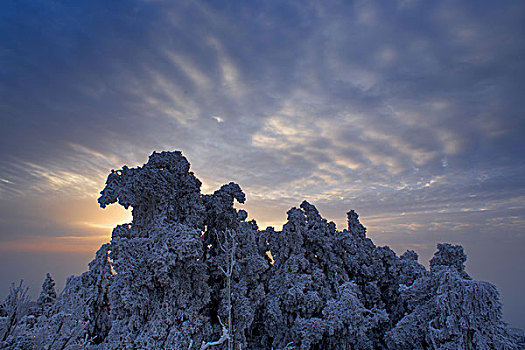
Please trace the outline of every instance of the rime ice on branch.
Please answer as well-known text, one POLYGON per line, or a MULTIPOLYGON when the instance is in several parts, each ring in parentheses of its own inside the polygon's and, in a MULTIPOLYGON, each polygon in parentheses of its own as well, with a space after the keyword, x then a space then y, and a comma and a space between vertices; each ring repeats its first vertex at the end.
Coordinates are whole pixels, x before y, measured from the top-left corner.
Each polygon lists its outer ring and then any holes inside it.
POLYGON ((408 251, 399 257, 389 247, 377 247, 366 235, 366 230, 353 209, 347 213, 348 228, 337 232, 335 224, 324 219, 314 205, 305 201, 297 208, 289 209, 287 221, 280 232, 270 228, 260 231, 255 221, 246 221, 247 212, 234 208, 234 201, 244 203, 245 195, 239 185, 230 182, 210 195, 200 194, 201 183, 190 170, 190 164, 180 152, 154 152, 142 167, 112 170, 98 200, 102 208, 114 202, 133 209, 133 223, 119 225, 113 230, 111 242, 102 246, 84 274, 70 277, 57 298, 51 276, 47 276, 37 303, 31 307, 24 286, 13 287, 0 309, 0 347, 16 349, 66 349, 70 348, 105 349, 282 349, 517 349, 516 340, 501 320, 501 307, 497 291, 492 284, 472 280, 463 269, 466 257, 461 246, 440 243, 428 271, 419 262, 416 252, 408 251))
POLYGON ((137 229, 146 230, 158 224, 167 223, 174 223, 183 224, 193 228, 202 228, 204 213, 204 208, 200 190, 201 182, 189 171, 190 165, 184 156, 178 151, 176 152, 168 152, 154 153, 149 157, 149 161, 141 167, 133 168, 124 167, 117 171, 112 170, 106 182, 106 186, 103 190, 98 201, 103 209, 109 204, 117 202, 126 208, 133 207, 133 224, 137 229))

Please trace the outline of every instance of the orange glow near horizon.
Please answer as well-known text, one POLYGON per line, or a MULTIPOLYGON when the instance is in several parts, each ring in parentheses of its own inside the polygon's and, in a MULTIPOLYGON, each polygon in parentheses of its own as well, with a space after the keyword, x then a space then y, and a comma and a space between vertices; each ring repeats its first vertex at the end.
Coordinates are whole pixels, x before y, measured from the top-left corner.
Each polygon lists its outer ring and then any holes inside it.
POLYGON ((34 207, 28 208, 37 216, 34 220, 36 225, 40 224, 49 228, 48 236, 33 232, 20 232, 17 238, 4 241, 0 245, 0 252, 14 251, 27 252, 96 252, 102 243, 110 242, 112 229, 119 224, 132 222, 131 210, 127 210, 119 205, 111 205, 104 209, 100 208, 93 197, 70 198, 64 197, 57 197, 52 200, 37 200, 27 199, 34 207))
POLYGON ((41 237, 29 240, 19 241, 3 242, 0 246, 0 251, 39 252, 66 252, 70 253, 79 252, 95 252, 104 243, 109 241, 112 235, 108 234, 109 235, 98 236, 90 236, 86 237, 78 236, 41 237))

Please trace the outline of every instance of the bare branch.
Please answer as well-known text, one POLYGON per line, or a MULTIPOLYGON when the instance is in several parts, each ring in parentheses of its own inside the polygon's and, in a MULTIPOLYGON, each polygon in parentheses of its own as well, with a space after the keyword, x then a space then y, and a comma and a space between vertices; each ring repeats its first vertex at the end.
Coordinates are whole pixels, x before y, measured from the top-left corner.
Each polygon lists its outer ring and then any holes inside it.
POLYGON ((227 328, 223 326, 222 330, 222 334, 220 338, 216 341, 212 342, 207 342, 206 344, 203 340, 202 346, 201 344, 200 350, 204 350, 210 348, 208 347, 219 345, 230 339, 230 337, 229 332, 227 328))

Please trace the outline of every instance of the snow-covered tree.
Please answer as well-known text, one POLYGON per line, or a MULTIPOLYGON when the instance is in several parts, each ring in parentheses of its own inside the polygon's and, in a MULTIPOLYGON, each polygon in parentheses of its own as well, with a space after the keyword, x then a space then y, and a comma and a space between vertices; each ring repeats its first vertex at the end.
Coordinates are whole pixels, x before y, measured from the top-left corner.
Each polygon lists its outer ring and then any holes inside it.
POLYGON ((465 271, 465 263, 467 259, 466 255, 462 246, 458 245, 454 245, 447 243, 439 243, 437 246, 438 251, 434 254, 433 258, 429 261, 430 266, 430 270, 433 272, 439 271, 443 266, 447 266, 452 268, 456 270, 463 276, 469 278, 468 274, 465 271))
POLYGON ((200 189, 201 183, 189 170, 190 164, 180 152, 169 152, 153 153, 149 158, 148 162, 141 167, 133 168, 124 167, 120 170, 112 171, 108 177, 104 188, 98 201, 102 208, 112 203, 117 202, 125 208, 132 206, 134 233, 146 237, 149 229, 162 223, 175 223, 187 225, 193 228, 201 229, 204 217, 204 208, 200 189))
POLYGON ((255 221, 247 221, 247 212, 234 208, 234 202, 244 203, 246 197, 240 186, 232 182, 222 186, 212 194, 200 194, 201 183, 190 170, 190 165, 180 152, 154 152, 144 166, 111 171, 99 200, 101 207, 117 202, 127 208, 133 207, 133 222, 114 227, 110 243, 102 245, 85 273, 69 278, 63 291, 57 296, 51 275, 47 274, 37 303, 31 303, 22 284, 12 287, 9 295, 0 306, 0 347, 14 349, 121 349, 248 350, 277 349, 281 350, 392 349, 517 349, 520 332, 511 332, 501 320, 501 306, 496 288, 489 283, 473 280, 465 271, 466 256, 461 246, 440 243, 427 271, 419 262, 416 252, 408 251, 399 257, 389 247, 378 247, 368 238, 356 212, 352 210, 347 213, 348 227, 341 231, 321 216, 316 207, 305 201, 298 207, 289 210, 287 221, 280 233, 272 228, 260 231, 255 221))
POLYGON ((331 237, 335 232, 334 228, 321 218, 315 207, 304 201, 299 208, 293 208, 288 211, 288 221, 283 227, 283 232, 266 231, 269 249, 274 260, 267 284, 267 292, 265 300, 264 321, 267 338, 267 347, 283 348, 290 343, 297 347, 306 348, 320 341, 323 335, 323 328, 320 324, 323 310, 326 302, 335 295, 336 284, 332 284, 329 274, 330 270, 329 259, 332 243, 331 237), (310 335, 306 337, 307 329, 311 331, 310 335))
POLYGON ((338 293, 337 297, 329 300, 326 307, 323 311, 328 335, 325 341, 326 343, 325 348, 338 349, 363 349, 381 348, 378 340, 379 336, 378 331, 388 323, 388 315, 384 309, 366 309, 362 303, 361 290, 354 282, 347 282, 339 287, 338 293))
MULTIPOLYGON (((380 269, 371 270, 363 277, 360 269, 373 264, 380 257, 374 257, 375 247, 366 237, 364 228, 358 221, 357 216, 353 211, 349 213, 349 229, 338 233, 334 224, 322 218, 316 208, 308 202, 303 202, 299 208, 292 208, 288 213, 288 222, 284 225, 282 233, 267 229, 266 236, 274 262, 269 273, 265 306, 265 322, 268 346, 283 348, 290 344, 302 349, 318 348, 327 349, 337 349, 343 346, 359 346, 353 340, 349 340, 351 324, 338 318, 337 312, 343 312, 347 303, 359 308, 347 312, 355 321, 365 327, 357 333, 364 336, 367 332, 368 343, 363 340, 362 344, 376 344, 382 328, 389 322, 383 305, 375 300, 370 308, 364 305, 367 300, 360 291, 369 287, 367 283, 374 281, 373 286, 377 286, 377 280, 380 269)), ((381 300, 381 291, 377 288, 375 299, 381 300)))
POLYGON ((200 191, 200 182, 189 170, 189 162, 178 152, 152 153, 145 166, 130 169, 126 167, 109 175, 105 189, 101 193, 99 202, 102 207, 117 201, 125 207, 133 206, 133 224, 118 226, 113 230, 110 255, 115 273, 110 289, 112 327, 108 335, 109 348, 135 347, 142 348, 187 348, 191 344, 198 345, 211 331, 208 308, 210 297, 207 268, 204 259, 202 236, 205 209, 200 191))
MULTIPOLYGON (((79 346, 94 346, 103 342, 107 336, 112 324, 109 316, 110 310, 108 299, 109 286, 111 285, 113 276, 108 255, 110 244, 104 244, 97 252, 93 261, 89 263, 89 270, 78 276, 69 277, 63 290, 53 303, 44 312, 31 332, 37 348, 65 348, 79 346)), ((50 287, 55 283, 46 278, 41 295, 48 295, 52 293, 50 287)))
POLYGON ((8 295, 2 305, 2 314, 6 316, 0 317, 0 345, 3 347, 9 344, 14 344, 22 342, 26 341, 20 337, 24 338, 25 328, 24 322, 22 322, 29 312, 31 304, 30 298, 28 294, 28 287, 23 285, 23 280, 18 285, 12 284, 8 295))
POLYGON ((213 316, 215 338, 221 336, 225 324, 229 336, 227 344, 228 349, 248 349, 260 345, 257 340, 250 339, 253 334, 254 323, 258 321, 256 317, 261 307, 264 296, 263 274, 269 267, 265 254, 266 250, 260 251, 259 244, 261 238, 254 221, 246 222, 247 214, 244 210, 236 210, 233 206, 235 200, 243 204, 245 196, 240 187, 233 182, 223 186, 212 194, 203 196, 206 209, 205 225, 206 229, 203 235, 206 253, 205 258, 210 276, 209 283, 212 292, 210 312, 213 316))
POLYGON ((209 291, 206 267, 202 260, 202 246, 199 233, 193 228, 179 224, 153 226, 148 233, 149 237, 135 237, 132 226, 119 226, 113 231, 111 256, 116 274, 110 289, 111 316, 113 320, 108 340, 112 348, 132 347, 145 348, 187 348, 191 340, 197 345, 208 332, 209 317, 206 308, 209 301, 209 291))
POLYGON ((438 250, 431 261, 431 271, 421 276, 410 287, 405 287, 402 293, 402 299, 408 307, 409 312, 386 335, 387 345, 392 349, 510 349, 517 349, 516 341, 512 337, 505 325, 501 320, 501 305, 498 292, 494 286, 488 282, 474 281, 464 271, 464 264, 466 257, 461 246, 455 246, 448 244, 438 244, 438 250))
POLYGON ((42 289, 38 299, 37 300, 37 314, 49 315, 54 304, 57 298, 57 294, 55 288, 55 283, 50 273, 47 273, 44 281, 42 285, 42 289))

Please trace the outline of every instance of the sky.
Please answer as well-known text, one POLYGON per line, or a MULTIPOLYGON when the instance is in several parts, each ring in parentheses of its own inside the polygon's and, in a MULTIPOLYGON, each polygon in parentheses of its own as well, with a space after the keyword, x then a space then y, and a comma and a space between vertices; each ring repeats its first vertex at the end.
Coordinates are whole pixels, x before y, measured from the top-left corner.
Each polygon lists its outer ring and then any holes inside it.
POLYGON ((240 185, 248 197, 243 206, 262 228, 283 226, 287 210, 306 199, 317 207, 322 215, 344 229, 347 210, 355 209, 376 245, 388 245, 399 254, 413 248, 426 266, 441 241, 463 245, 468 256, 467 270, 473 278, 493 282, 501 293, 505 320, 513 327, 525 328, 525 106, 525 1, 514 1, 258 1, 97 1, 5 0, 0 5, 0 298, 6 297, 11 283, 23 279, 36 297, 47 271, 51 273, 61 289, 67 276, 82 273, 100 245, 110 240, 112 226, 130 221, 131 213, 115 205, 100 210, 96 201, 111 169, 141 166, 153 151, 182 150, 202 184, 202 193, 210 193, 232 180, 240 185))

